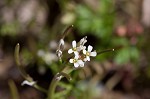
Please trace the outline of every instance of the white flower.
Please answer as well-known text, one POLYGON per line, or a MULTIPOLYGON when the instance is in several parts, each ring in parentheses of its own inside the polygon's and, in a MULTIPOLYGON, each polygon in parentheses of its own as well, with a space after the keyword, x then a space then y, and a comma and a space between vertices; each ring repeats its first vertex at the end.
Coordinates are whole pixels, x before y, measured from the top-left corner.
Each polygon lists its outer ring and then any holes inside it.
POLYGON ((75 40, 73 41, 72 42, 72 48, 68 50, 69 55, 70 54, 74 52, 75 56, 79 57, 78 53, 79 55, 77 48, 77 46, 75 45, 77 45, 75 40))
POLYGON ((26 84, 27 85, 32 86, 37 82, 34 81, 30 82, 26 80, 24 80, 21 84, 22 86, 26 84))
POLYGON ((70 63, 74 63, 74 67, 76 68, 80 66, 80 67, 84 67, 84 62, 81 60, 77 58, 79 57, 75 56, 74 59, 70 59, 69 61, 70 63))
POLYGON ((84 61, 90 61, 90 56, 96 57, 95 56, 97 55, 96 51, 91 52, 93 48, 90 44, 88 47, 88 51, 84 50, 83 49, 83 54, 85 54, 86 55, 84 61))
POLYGON ((69 62, 74 64, 74 66, 75 68, 80 67, 84 67, 84 65, 86 61, 90 61, 90 56, 95 57, 97 55, 96 51, 94 51, 92 52, 93 47, 90 45, 88 47, 86 52, 86 46, 83 45, 87 42, 87 36, 85 36, 85 37, 81 39, 78 43, 78 45, 75 40, 73 41, 72 42, 72 48, 68 50, 68 52, 69 54, 74 53, 75 57, 74 55, 74 58, 70 59, 69 62))

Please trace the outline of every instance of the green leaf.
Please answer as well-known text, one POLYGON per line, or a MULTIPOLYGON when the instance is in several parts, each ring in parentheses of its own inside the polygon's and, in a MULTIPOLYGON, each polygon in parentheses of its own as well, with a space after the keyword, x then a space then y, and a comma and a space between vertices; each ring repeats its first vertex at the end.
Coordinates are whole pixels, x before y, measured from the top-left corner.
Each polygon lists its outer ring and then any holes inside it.
POLYGON ((135 47, 131 47, 131 57, 132 61, 137 62, 140 56, 139 54, 140 54, 137 48, 135 47))
POLYGON ((115 60, 116 63, 120 65, 123 64, 128 63, 130 59, 130 50, 128 48, 124 48, 119 51, 118 52, 114 60, 115 60))

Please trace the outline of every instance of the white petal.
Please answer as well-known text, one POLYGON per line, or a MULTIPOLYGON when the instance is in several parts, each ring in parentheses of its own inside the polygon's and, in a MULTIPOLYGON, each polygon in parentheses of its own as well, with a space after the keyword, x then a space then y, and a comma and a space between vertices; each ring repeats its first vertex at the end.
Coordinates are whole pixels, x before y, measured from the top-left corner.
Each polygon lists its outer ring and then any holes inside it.
POLYGON ((60 39, 59 45, 64 45, 64 40, 62 39, 60 39))
POLYGON ((83 64, 83 61, 82 60, 78 60, 79 65, 80 64, 83 64))
POLYGON ((80 64, 80 67, 84 67, 84 62, 81 66, 80 64))
POLYGON ((77 46, 77 50, 79 53, 82 49, 80 45, 78 48, 77 46))
POLYGON ((62 58, 61 57, 62 55, 62 51, 61 50, 57 50, 56 52, 58 57, 62 58))
POLYGON ((76 41, 74 41, 76 40, 72 41, 72 46, 73 48, 76 47, 76 41))
POLYGON ((84 58, 85 63, 87 60, 87 58, 84 58))
POLYGON ((91 52, 93 48, 90 44, 88 47, 88 52, 91 52))
POLYGON ((83 37, 80 41, 80 44, 81 46, 84 41, 84 39, 83 37))
POLYGON ((80 45, 84 45, 87 41, 86 38, 87 40, 87 36, 86 36, 80 40, 80 45))
POLYGON ((70 54, 74 51, 71 49, 69 49, 68 52, 70 54))
POLYGON ((92 52, 91 51, 90 56, 96 56, 98 54, 96 52, 92 52))
POLYGON ((78 63, 74 63, 74 67, 78 68, 77 67, 80 65, 78 63))
POLYGON ((23 81, 21 85, 22 85, 22 86, 26 84, 27 85, 32 86, 37 82, 31 81, 33 82, 30 82, 26 80, 24 81, 23 81))
POLYGON ((84 46, 83 45, 82 50, 85 50, 86 48, 86 46, 84 46))
POLYGON ((75 59, 78 59, 79 57, 79 53, 78 52, 74 52, 75 56, 75 59))
POLYGON ((82 67, 84 67, 84 62, 82 60, 78 60, 79 65, 82 67))
POLYGON ((88 51, 84 50, 83 49, 83 54, 87 55, 86 54, 86 52, 88 51))
POLYGON ((90 61, 90 57, 88 56, 86 57, 87 61, 90 61))
POLYGON ((75 59, 70 59, 69 62, 72 63, 73 63, 73 60, 75 59))
POLYGON ((85 50, 86 48, 86 46, 81 45, 78 47, 78 51, 85 50))
POLYGON ((81 66, 79 67, 84 67, 84 63, 79 65, 81 66))

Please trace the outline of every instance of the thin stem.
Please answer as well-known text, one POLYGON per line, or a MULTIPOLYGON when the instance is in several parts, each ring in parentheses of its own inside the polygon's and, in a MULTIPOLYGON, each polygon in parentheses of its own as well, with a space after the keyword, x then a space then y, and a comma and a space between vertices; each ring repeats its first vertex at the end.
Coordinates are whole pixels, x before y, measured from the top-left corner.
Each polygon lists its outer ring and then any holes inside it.
POLYGON ((67 34, 71 31, 72 31, 73 27, 73 25, 72 25, 68 27, 67 27, 63 34, 62 39, 64 39, 67 34))
POLYGON ((34 88, 35 88, 46 94, 47 94, 47 90, 40 86, 36 84, 35 83, 34 88))
POLYGON ((12 99, 19 99, 19 96, 17 88, 13 80, 9 80, 9 82, 8 83, 10 88, 12 99))
POLYGON ((57 85, 60 80, 61 79, 56 78, 58 77, 58 73, 57 73, 54 78, 53 78, 51 83, 50 86, 48 94, 48 99, 54 99, 54 95, 55 91, 57 85))
POLYGON ((108 50, 100 51, 96 54, 98 55, 106 52, 110 52, 116 50, 114 49, 106 49, 108 50))
POLYGON ((24 70, 20 61, 19 51, 20 49, 20 44, 18 42, 15 48, 15 53, 14 53, 16 64, 21 74, 25 79, 29 78, 29 76, 24 70))

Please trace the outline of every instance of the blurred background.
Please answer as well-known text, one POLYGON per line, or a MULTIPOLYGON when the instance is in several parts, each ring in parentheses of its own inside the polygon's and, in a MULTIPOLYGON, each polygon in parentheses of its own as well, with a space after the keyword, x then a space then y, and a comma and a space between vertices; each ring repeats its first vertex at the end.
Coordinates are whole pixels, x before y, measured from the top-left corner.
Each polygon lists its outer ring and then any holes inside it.
POLYGON ((110 52, 99 55, 87 64, 83 69, 74 71, 71 75, 74 81, 69 82, 65 79, 61 82, 56 90, 57 92, 62 93, 57 95, 57 99, 150 99, 150 49, 149 43, 150 39, 150 0, 0 0, 0 95, 1 99, 12 99, 10 88, 8 83, 13 80, 19 93, 20 99, 42 99, 46 98, 46 94, 43 93, 30 86, 21 86, 21 84, 24 79, 17 68, 14 57, 14 51, 16 43, 20 43, 21 48, 20 53, 21 57, 21 61, 26 71, 38 84, 47 89, 53 76, 62 68, 55 53, 60 38, 65 29, 70 25, 74 25, 73 30, 65 38, 65 54, 63 54, 63 59, 65 60, 67 56, 67 51, 71 46, 71 42, 74 40, 79 41, 82 37, 87 36, 88 44, 93 45, 95 50, 100 51, 115 48, 115 52, 110 52))

